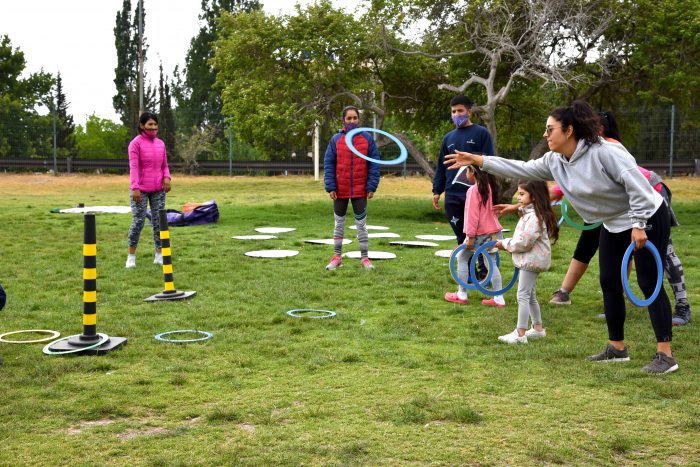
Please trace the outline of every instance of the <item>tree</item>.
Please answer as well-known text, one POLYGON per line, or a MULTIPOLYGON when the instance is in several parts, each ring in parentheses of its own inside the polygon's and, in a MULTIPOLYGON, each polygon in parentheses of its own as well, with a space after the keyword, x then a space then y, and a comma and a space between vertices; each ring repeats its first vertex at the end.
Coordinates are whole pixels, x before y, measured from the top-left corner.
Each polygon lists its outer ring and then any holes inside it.
POLYGON ((38 105, 48 105, 52 102, 51 89, 54 83, 53 78, 50 74, 44 72, 32 73, 26 78, 21 78, 26 66, 24 54, 19 48, 13 49, 9 36, 5 35, 0 38, 0 157, 24 157, 44 154, 49 155, 51 145, 50 118, 39 116, 34 108, 38 105))
POLYGON ((164 77, 162 63, 159 68, 160 73, 159 80, 159 133, 161 138, 165 143, 168 156, 172 160, 177 158, 176 145, 176 129, 174 116, 172 106, 172 98, 170 92, 170 87, 167 81, 167 77, 164 77))
POLYGON ((127 144, 129 133, 128 129, 124 126, 107 119, 100 118, 93 114, 88 117, 84 128, 80 125, 78 125, 75 133, 76 141, 80 156, 86 158, 109 158, 114 159, 127 157, 127 144))
POLYGON ((75 126, 73 117, 68 111, 69 104, 63 91, 62 79, 59 71, 56 80, 56 92, 55 90, 56 99, 55 103, 57 118, 57 145, 58 151, 61 157, 77 157, 77 148, 75 142, 75 126))
POLYGON ((218 20, 223 12, 229 13, 258 11, 262 8, 259 0, 202 0, 201 6, 202 10, 199 16, 201 26, 197 35, 191 39, 185 61, 184 80, 180 79, 178 69, 174 73, 178 84, 174 92, 177 104, 180 122, 184 128, 197 127, 210 123, 223 128, 223 119, 221 112, 222 105, 219 91, 214 87, 215 75, 211 62, 213 55, 213 44, 218 32, 218 20))
MULTIPOLYGON (((409 116, 421 104, 425 91, 434 92, 438 83, 426 86, 427 77, 441 76, 428 60, 424 60, 425 69, 411 65, 401 57, 389 54, 376 41, 377 34, 369 21, 360 20, 333 8, 329 1, 321 1, 302 10, 299 6, 295 15, 282 17, 268 16, 261 12, 232 15, 224 15, 213 61, 217 74, 217 86, 221 87, 225 113, 230 115, 238 134, 258 147, 272 147, 276 143, 307 141, 316 121, 324 123, 324 135, 336 131, 341 107, 354 103, 368 114, 376 116, 378 129, 397 121, 390 114, 409 116)), ((411 145, 408 136, 392 126, 391 131, 409 146, 412 155, 430 173, 433 169, 418 147, 411 145)))
MULTIPOLYGON (((116 93, 113 97, 113 107, 124 125, 130 129, 131 136, 138 134, 138 120, 140 115, 138 90, 139 62, 139 28, 140 6, 138 2, 132 18, 130 0, 123 0, 122 10, 117 13, 114 31, 117 56, 117 65, 115 69, 115 81, 116 93)), ((150 84, 146 85, 146 73, 143 77, 144 95, 144 109, 153 109, 155 105, 155 90, 150 84)), ((148 48, 144 32, 142 47, 142 58, 145 63, 148 48)), ((143 28, 145 32, 145 21, 146 15, 144 6, 143 13, 143 28)))

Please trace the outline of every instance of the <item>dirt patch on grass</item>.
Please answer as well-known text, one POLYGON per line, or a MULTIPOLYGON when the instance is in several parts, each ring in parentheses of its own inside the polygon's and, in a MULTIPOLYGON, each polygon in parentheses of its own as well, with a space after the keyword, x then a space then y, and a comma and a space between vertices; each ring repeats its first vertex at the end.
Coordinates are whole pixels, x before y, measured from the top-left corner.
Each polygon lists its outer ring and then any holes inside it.
POLYGON ((142 436, 150 436, 162 434, 169 432, 166 428, 158 427, 150 427, 143 429, 129 429, 124 432, 117 434, 116 437, 123 440, 127 440, 142 436))
POLYGON ((107 419, 103 419, 99 420, 83 421, 76 427, 68 428, 65 432, 72 435, 82 433, 85 429, 97 426, 103 426, 108 425, 115 422, 113 420, 107 419))

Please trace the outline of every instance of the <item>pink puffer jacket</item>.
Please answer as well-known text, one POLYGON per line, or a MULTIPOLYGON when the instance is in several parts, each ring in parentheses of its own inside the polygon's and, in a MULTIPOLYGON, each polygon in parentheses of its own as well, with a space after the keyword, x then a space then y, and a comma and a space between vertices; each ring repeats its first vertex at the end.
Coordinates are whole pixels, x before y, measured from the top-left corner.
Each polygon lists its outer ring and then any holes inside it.
POLYGON ((156 137, 152 139, 145 135, 141 134, 133 139, 130 143, 128 148, 130 172, 130 189, 149 193, 156 192, 163 190, 163 182, 164 178, 171 178, 167 160, 165 143, 156 137))

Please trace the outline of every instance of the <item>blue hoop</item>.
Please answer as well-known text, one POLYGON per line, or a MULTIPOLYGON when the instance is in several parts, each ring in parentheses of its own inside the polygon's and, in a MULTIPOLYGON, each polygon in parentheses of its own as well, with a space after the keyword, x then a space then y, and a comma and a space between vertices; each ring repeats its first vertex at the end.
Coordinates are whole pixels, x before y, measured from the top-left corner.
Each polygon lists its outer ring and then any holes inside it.
POLYGON ((394 165, 402 163, 407 159, 408 154, 404 144, 394 136, 387 132, 378 129, 366 127, 360 127, 349 131, 346 135, 346 143, 349 149, 357 156, 368 161, 382 165, 394 165), (388 160, 375 159, 363 154, 354 147, 353 140, 354 136, 361 132, 372 132, 384 135, 393 141, 399 146, 400 154, 396 159, 388 160))
POLYGON ((185 343, 205 341, 210 339, 213 337, 213 333, 204 331, 196 330, 174 330, 176 331, 163 332, 154 336, 156 340, 163 342, 174 343, 185 343), (204 337, 193 339, 167 339, 163 337, 169 335, 177 333, 198 333, 203 335, 204 337))
MULTIPOLYGON (((450 261, 449 265, 451 274, 453 279, 461 286, 468 290, 472 290, 476 289, 475 285, 471 283, 466 283, 461 280, 458 276, 455 269, 454 265, 457 258, 457 254, 461 251, 466 249, 466 244, 461 244, 453 251, 450 257, 450 261)), ((490 281, 493 274, 493 261, 488 253, 486 256, 488 263, 488 273, 486 277, 483 281, 484 284, 488 284, 490 281)), ((476 257, 476 252, 472 257, 472 258, 476 257)), ((472 275, 471 278, 474 279, 475 275, 472 275)))
POLYGON ((657 284, 649 299, 641 300, 636 297, 630 287, 629 281, 627 277, 627 270, 629 265, 629 261, 636 242, 632 242, 627 248, 623 257, 621 268, 621 275, 623 288, 630 302, 639 307, 644 307, 648 306, 655 301, 659 293, 663 283, 663 268, 661 258, 657 248, 655 246, 651 241, 647 240, 644 246, 651 252, 655 259, 657 267, 657 284))
MULTIPOLYGON (((474 282, 475 288, 479 291, 490 296, 502 295, 512 288, 519 276, 519 268, 515 267, 513 276, 508 285, 499 290, 489 290, 485 288, 479 282, 474 282)), ((485 252, 486 249, 495 246, 497 242, 495 241, 490 241, 483 244, 477 248, 470 262, 470 276, 473 280, 475 276, 475 263, 474 259, 485 252)))
POLYGON ((301 318, 303 317, 315 319, 323 319, 337 316, 335 312, 326 310, 308 309, 294 309, 287 311, 287 315, 297 318, 301 318), (314 316, 302 316, 298 313, 314 313, 312 312, 321 313, 325 314, 314 316))

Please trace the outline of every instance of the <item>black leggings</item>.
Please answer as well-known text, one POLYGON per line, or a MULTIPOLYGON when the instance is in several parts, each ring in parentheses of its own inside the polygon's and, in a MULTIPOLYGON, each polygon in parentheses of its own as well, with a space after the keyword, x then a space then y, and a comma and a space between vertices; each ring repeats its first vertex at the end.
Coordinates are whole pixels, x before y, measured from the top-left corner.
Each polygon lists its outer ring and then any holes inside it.
MULTIPOLYGON (((603 228, 600 234, 600 251, 599 258, 600 280, 610 341, 624 341, 624 325, 626 317, 626 311, 621 278, 621 265, 624 254, 631 241, 631 229, 618 233, 611 233, 603 228)), ((650 319, 658 342, 670 342, 672 338, 672 309, 663 285, 658 296, 648 308, 650 319)), ((652 294, 657 282, 657 269, 654 257, 648 249, 644 248, 633 253, 638 283, 646 299, 652 294)), ((670 219, 667 206, 664 202, 647 222, 647 237, 656 247, 661 255, 665 255, 670 235, 670 219)))
POLYGON ((368 201, 366 197, 359 198, 350 198, 352 199, 344 198, 338 198, 334 200, 333 205, 333 209, 335 214, 339 216, 346 216, 348 206, 351 201, 352 205, 354 214, 355 212, 356 217, 360 215, 366 215, 368 201))

